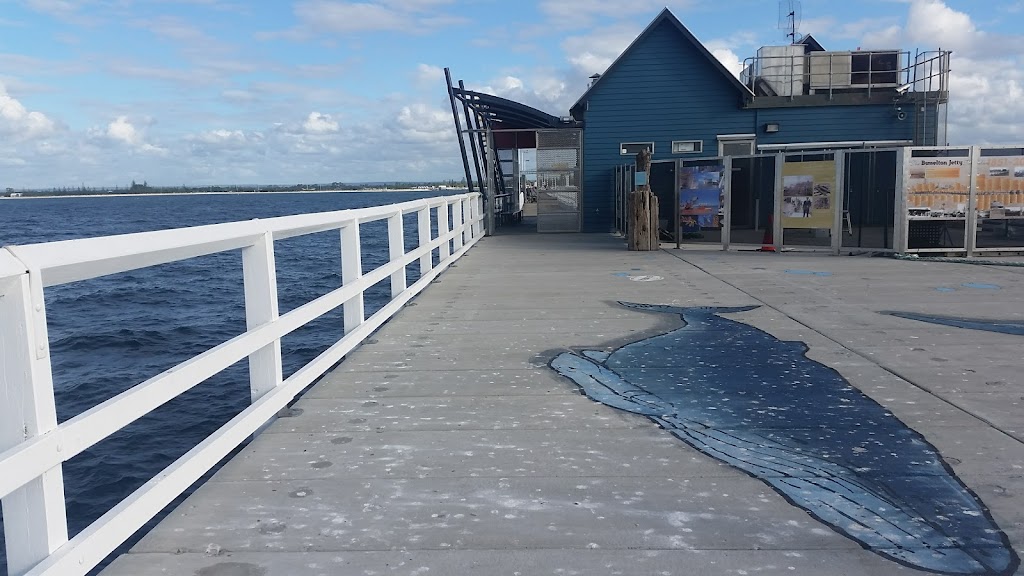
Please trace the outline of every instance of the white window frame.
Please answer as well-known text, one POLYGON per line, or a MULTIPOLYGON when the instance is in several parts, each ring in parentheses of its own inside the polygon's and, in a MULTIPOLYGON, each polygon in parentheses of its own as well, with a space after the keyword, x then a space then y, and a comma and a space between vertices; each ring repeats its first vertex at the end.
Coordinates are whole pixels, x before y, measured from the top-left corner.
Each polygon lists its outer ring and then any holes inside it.
POLYGON ((649 142, 623 142, 619 144, 620 155, 625 156, 635 156, 639 152, 627 152, 624 147, 627 146, 631 146, 644 145, 648 146, 652 157, 654 153, 654 141, 649 142))
POLYGON ((703 140, 680 140, 676 141, 672 141, 672 154, 699 154, 703 152, 703 140), (693 144, 693 150, 688 150, 680 151, 676 149, 678 144, 693 144))
POLYGON ((757 153, 756 138, 756 134, 734 134, 732 135, 720 135, 717 137, 718 141, 718 154, 723 157, 725 156, 724 151, 724 144, 735 144, 743 142, 749 143, 749 153, 737 156, 753 155, 757 153))

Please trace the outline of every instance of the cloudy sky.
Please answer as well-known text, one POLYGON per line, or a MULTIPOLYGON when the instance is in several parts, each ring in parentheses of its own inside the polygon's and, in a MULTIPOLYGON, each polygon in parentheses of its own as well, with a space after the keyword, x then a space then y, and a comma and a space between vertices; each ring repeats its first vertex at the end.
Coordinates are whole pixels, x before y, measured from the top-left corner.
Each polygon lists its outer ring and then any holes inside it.
MULTIPOLYGON (((0 0, 0 187, 122 186, 134 179, 155 184, 274 183, 442 179, 460 177, 461 167, 441 70, 446 65, 470 87, 516 99, 561 116, 583 92, 589 75, 603 70, 666 4, 665 0, 542 0, 536 3, 489 0, 392 0, 356 2, 321 0, 0 0)), ((954 50, 949 136, 953 143, 1023 143, 1024 132, 1024 0, 857 0, 803 0, 801 32, 814 34, 828 49, 885 48, 954 50)), ((778 26, 778 5, 773 0, 674 0, 667 5, 732 70, 761 45, 787 42, 778 26)))

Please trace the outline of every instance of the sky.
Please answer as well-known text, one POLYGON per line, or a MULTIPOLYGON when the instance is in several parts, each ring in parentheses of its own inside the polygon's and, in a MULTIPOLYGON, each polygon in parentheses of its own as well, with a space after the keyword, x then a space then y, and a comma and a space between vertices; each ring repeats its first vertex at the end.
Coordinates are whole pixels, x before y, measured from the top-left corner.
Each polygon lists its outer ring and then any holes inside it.
MULTIPOLYGON (((442 70, 446 66, 470 88, 509 97, 562 117, 582 94, 592 73, 602 72, 666 5, 734 73, 760 46, 788 44, 774 0, 649 0, 542 0, 535 2, 424 0, 345 1, 315 0, 0 0, 0 187, 127 186, 132 180, 167 186, 245 183, 275 184, 459 179, 463 172, 442 70)), ((1024 0, 857 0, 802 0, 800 33, 811 33, 828 49, 953 49, 949 130, 952 144, 1024 144, 1024 0)))

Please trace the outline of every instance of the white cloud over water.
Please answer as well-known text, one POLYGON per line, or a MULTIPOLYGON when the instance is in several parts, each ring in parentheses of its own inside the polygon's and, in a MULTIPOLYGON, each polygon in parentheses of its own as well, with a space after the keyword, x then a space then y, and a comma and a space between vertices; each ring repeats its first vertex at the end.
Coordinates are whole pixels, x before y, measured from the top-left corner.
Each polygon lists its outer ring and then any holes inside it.
POLYGON ((23 104, 8 93, 4 84, 0 83, 0 133, 6 137, 21 140, 33 140, 53 134, 56 126, 54 121, 41 112, 28 110, 23 104))
MULTIPOLYGON (((287 3, 252 3, 212 0, 173 2, 32 0, 31 4, 8 3, 1 25, 9 36, 25 29, 41 40, 31 51, 12 41, 0 49, 0 188, 11 186, 111 185, 146 180, 153 184, 221 184, 235 181, 273 183, 460 178, 462 169, 442 72, 445 64, 472 89, 490 92, 562 117, 587 88, 590 74, 603 73, 665 5, 645 2, 637 6, 598 0, 543 1, 510 15, 491 3, 458 4, 447 0, 298 0, 287 3)), ((954 49, 949 132, 954 143, 1016 143, 1024 140, 1024 34, 1004 22, 1012 18, 1009 4, 988 11, 942 0, 879 1, 870 16, 828 5, 806 6, 802 31, 812 33, 832 49, 915 47, 954 49)), ((729 21, 729 8, 684 0, 668 4, 732 74, 759 46, 784 43, 784 33, 775 28, 776 6, 745 5, 769 18, 738 13, 729 21)))

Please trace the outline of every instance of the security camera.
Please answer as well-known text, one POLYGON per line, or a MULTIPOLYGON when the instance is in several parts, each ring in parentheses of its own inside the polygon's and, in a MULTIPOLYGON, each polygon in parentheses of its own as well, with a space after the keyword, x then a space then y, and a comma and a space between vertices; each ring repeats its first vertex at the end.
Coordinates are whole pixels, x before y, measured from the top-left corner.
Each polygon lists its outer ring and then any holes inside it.
POLYGON ((900 86, 896 88, 896 90, 897 94, 902 95, 906 94, 910 89, 913 85, 909 83, 900 86))

